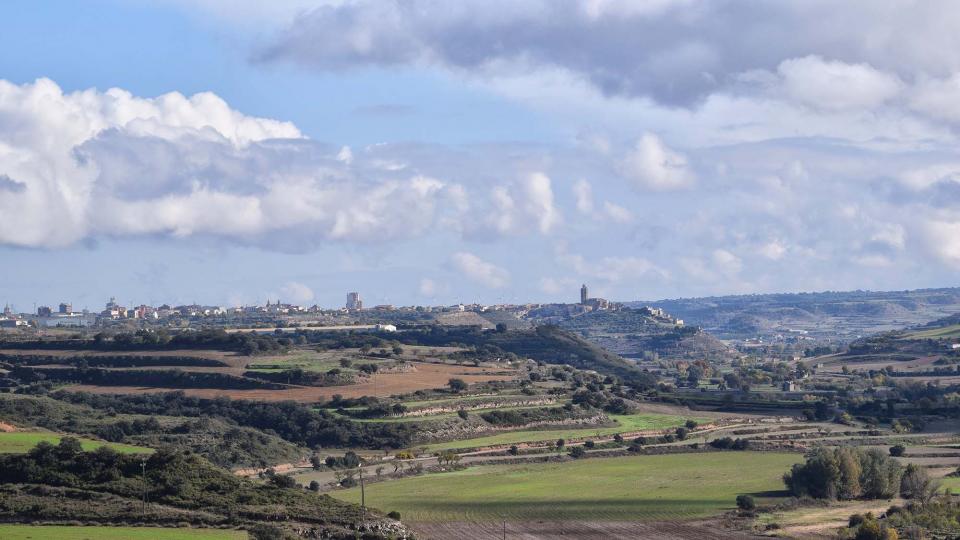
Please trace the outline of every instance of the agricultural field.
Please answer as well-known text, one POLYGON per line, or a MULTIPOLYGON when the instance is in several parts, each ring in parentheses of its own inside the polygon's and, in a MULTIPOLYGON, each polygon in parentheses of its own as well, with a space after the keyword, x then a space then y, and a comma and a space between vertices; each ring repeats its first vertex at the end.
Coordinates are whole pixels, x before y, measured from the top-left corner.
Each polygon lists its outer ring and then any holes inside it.
POLYGON ((44 526, 22 525, 0 525, 0 538, 7 540, 246 540, 249 535, 244 531, 209 529, 140 527, 87 526, 44 526))
MULTIPOLYGON (((48 442, 54 445, 60 443, 61 435, 50 433, 28 432, 0 432, 0 453, 25 453, 41 442, 48 442)), ((124 444, 98 441, 80 438, 82 448, 86 451, 94 450, 102 446, 108 446, 120 453, 153 453, 152 449, 144 447, 124 444)), ((1 534, 0 538, 5 538, 1 534)))
POLYGON ((923 329, 907 333, 904 337, 906 339, 941 339, 960 338, 960 323, 951 325, 929 329, 923 329))
MULTIPOLYGON (((736 495, 744 493, 763 495, 783 489, 782 473, 803 459, 801 454, 744 452, 699 453, 588 459, 573 462, 475 466, 459 471, 433 474, 367 485, 366 504, 384 511, 397 511, 410 522, 566 520, 640 521, 684 520, 708 517, 733 507, 736 495)), ((353 502, 359 502, 359 489, 331 492, 334 497, 353 502)))
POLYGON ((618 433, 626 433, 638 431, 669 429, 682 426, 688 420, 693 420, 699 423, 707 422, 710 418, 698 417, 688 417, 650 413, 638 413, 626 415, 609 415, 618 425, 604 427, 590 426, 572 427, 559 429, 514 431, 476 438, 440 443, 426 446, 429 451, 435 451, 537 442, 544 441, 555 441, 561 438, 565 440, 595 437, 613 436, 618 433))
POLYGON ((68 390, 110 394, 129 394, 147 392, 168 392, 182 390, 186 395, 207 398, 226 396, 230 398, 266 401, 295 401, 303 403, 313 403, 331 399, 336 394, 347 398, 367 396, 388 397, 393 395, 445 387, 449 378, 459 378, 470 384, 493 381, 508 381, 516 378, 516 372, 509 368, 492 368, 421 362, 411 362, 413 370, 396 373, 376 373, 353 384, 321 387, 303 386, 292 386, 288 388, 274 389, 165 388, 160 387, 80 385, 69 386, 68 390))

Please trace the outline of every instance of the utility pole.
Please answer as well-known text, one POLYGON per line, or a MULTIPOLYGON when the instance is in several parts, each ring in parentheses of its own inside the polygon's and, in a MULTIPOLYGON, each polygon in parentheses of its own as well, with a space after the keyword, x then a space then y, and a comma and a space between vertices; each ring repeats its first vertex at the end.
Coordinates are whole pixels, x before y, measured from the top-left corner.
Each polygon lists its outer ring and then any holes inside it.
POLYGON ((363 467, 361 463, 359 470, 359 475, 361 491, 361 503, 362 519, 365 519, 365 487, 363 475, 363 467))
POLYGON ((504 520, 502 521, 503 527, 503 540, 506 540, 507 536, 506 535, 506 521, 504 520))
POLYGON ((145 517, 145 513, 147 494, 146 466, 146 459, 141 460, 142 475, 142 517, 145 517))

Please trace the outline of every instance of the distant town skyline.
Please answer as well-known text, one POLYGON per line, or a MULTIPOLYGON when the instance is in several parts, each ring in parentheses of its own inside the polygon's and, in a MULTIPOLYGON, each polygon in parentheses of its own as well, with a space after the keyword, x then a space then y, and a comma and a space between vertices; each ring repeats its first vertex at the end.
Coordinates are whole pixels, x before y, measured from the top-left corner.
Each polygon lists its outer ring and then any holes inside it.
POLYGON ((428 20, 425 0, 144 1, 92 0, 88 2, 10 0, 1 6, 0 47, 21 53, 0 56, 0 303, 98 306, 109 295, 137 303, 251 304, 278 297, 304 304, 339 305, 346 291, 359 291, 368 305, 577 301, 576 289, 586 281, 593 296, 620 301, 749 293, 871 289, 898 290, 957 285, 960 256, 960 39, 952 29, 960 20, 957 4, 938 0, 911 5, 907 18, 892 3, 879 10, 874 2, 723 2, 576 0, 568 2, 460 2, 428 20))

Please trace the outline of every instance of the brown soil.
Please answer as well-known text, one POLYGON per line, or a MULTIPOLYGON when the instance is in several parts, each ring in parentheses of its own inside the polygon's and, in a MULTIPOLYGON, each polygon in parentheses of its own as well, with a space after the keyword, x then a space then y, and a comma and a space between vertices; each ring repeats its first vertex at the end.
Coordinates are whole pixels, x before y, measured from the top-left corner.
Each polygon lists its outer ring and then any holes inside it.
MULTIPOLYGON (((717 523, 703 522, 659 522, 549 521, 506 522, 506 537, 516 540, 561 540, 572 539, 621 540, 645 538, 654 538, 662 540, 724 540, 757 537, 746 532, 723 529, 717 523)), ((504 526, 502 522, 449 522, 445 523, 417 523, 409 524, 413 530, 428 539, 488 540, 503 537, 504 526)))
MULTIPOLYGON (((347 397, 378 396, 383 397, 420 390, 432 389, 445 387, 450 378, 460 378, 469 384, 490 381, 503 381, 515 379, 516 375, 505 370, 477 367, 415 362, 416 371, 400 373, 378 373, 360 382, 350 385, 323 387, 295 387, 279 390, 255 389, 247 390, 199 389, 182 389, 186 395, 208 398, 226 396, 236 399, 244 399, 270 401, 282 401, 289 400, 311 403, 329 399, 335 394, 347 397)), ((165 392, 181 390, 168 388, 119 386, 74 385, 67 388, 68 390, 108 394, 115 393, 122 394, 152 392, 165 392)))

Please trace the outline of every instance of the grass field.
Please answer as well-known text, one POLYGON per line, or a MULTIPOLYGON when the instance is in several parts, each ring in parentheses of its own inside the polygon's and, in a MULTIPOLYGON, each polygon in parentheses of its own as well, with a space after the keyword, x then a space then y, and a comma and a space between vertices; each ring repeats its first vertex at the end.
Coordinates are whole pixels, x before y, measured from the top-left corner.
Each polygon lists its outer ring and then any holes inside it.
MULTIPOLYGON (((682 426, 690 418, 673 415, 646 413, 627 415, 609 415, 619 425, 607 427, 574 427, 552 430, 529 430, 501 433, 489 436, 435 444, 426 446, 429 451, 464 448, 470 448, 496 445, 515 444, 542 441, 554 441, 561 438, 567 439, 610 436, 620 433, 648 430, 665 429, 682 426)), ((698 422, 707 422, 706 418, 691 418, 698 422)))
MULTIPOLYGON (((679 520, 706 517, 733 507, 736 495, 743 493, 761 493, 783 489, 782 474, 803 457, 797 454, 744 452, 717 452, 588 459, 574 462, 479 466, 456 472, 435 474, 373 484, 366 486, 366 504, 384 511, 399 511, 404 520, 429 522, 448 521, 602 520, 621 521, 679 520)), ((359 489, 331 492, 334 497, 359 503, 359 489)))
POLYGON ((209 529, 139 527, 72 526, 0 525, 0 538, 7 540, 194 540, 245 540, 249 537, 245 531, 209 529))
POLYGON ((926 339, 930 338, 934 339, 943 338, 949 338, 960 337, 960 324, 926 330, 921 330, 907 334, 907 337, 911 339, 926 339))
MULTIPOLYGON (((56 434, 31 432, 0 432, 0 453, 25 453, 42 441, 57 445, 62 437, 56 434)), ((81 444, 84 450, 89 451, 105 445, 109 446, 121 453, 152 453, 153 449, 124 444, 95 441, 80 438, 81 444)), ((1 534, 0 538, 7 538, 1 534)))

